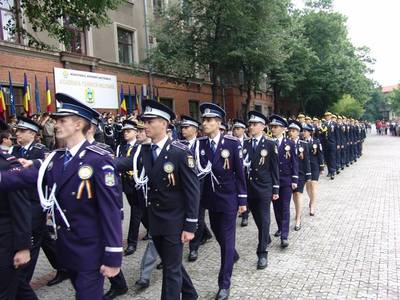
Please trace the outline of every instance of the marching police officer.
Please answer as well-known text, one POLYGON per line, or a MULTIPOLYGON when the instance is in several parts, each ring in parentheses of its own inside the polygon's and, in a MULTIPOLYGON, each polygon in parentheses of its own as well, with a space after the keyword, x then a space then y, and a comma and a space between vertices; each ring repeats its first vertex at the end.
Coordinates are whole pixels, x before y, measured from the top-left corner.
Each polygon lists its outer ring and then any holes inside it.
POLYGON ((138 156, 133 158, 126 158, 116 159, 118 170, 131 170, 133 165, 137 165, 138 169, 132 171, 139 176, 134 178, 137 184, 143 183, 142 189, 145 194, 149 224, 150 233, 163 265, 163 278, 161 299, 181 299, 181 294, 183 299, 197 299, 198 295, 182 263, 183 244, 194 238, 194 232, 196 231, 200 196, 200 185, 195 166, 194 158, 188 147, 177 141, 171 141, 167 134, 167 126, 175 118, 175 114, 166 106, 156 101, 148 100, 142 102, 143 112, 141 119, 145 122, 146 134, 151 140, 151 144, 138 145, 138 156), (147 177, 148 181, 142 182, 147 177))
POLYGON ((290 220, 290 203, 293 191, 297 188, 299 176, 299 172, 298 161, 296 155, 296 146, 294 142, 284 136, 284 133, 288 125, 287 121, 283 117, 276 115, 272 115, 270 118, 270 125, 273 136, 275 138, 278 145, 279 173, 280 184, 279 185, 279 198, 273 201, 275 216, 278 227, 278 231, 273 235, 281 238, 281 247, 285 248, 289 246, 288 239, 290 220))
MULTIPOLYGON (((247 138, 245 134, 246 127, 246 123, 243 121, 239 119, 234 119, 233 122, 232 131, 232 135, 237 138, 238 138, 240 143, 243 149, 244 143, 244 142, 247 138)), ((240 214, 241 219, 242 217, 241 223, 241 227, 245 227, 249 225, 248 224, 249 211, 247 208, 244 213, 240 214)))
POLYGON ((295 232, 301 229, 301 221, 303 206, 302 195, 304 191, 304 187, 307 182, 311 181, 310 151, 309 145, 307 142, 300 139, 300 134, 302 130, 302 126, 299 121, 293 120, 289 120, 289 136, 295 144, 296 148, 296 157, 298 160, 299 171, 298 174, 299 175, 297 187, 293 192, 293 198, 295 205, 296 217, 295 215, 296 223, 294 228, 295 232))
MULTIPOLYGON (((207 226, 205 222, 205 210, 200 203, 198 221, 198 226, 194 239, 190 241, 189 246, 189 253, 188 259, 191 263, 198 259, 198 250, 201 244, 203 244, 212 237, 211 233, 207 226)), ((182 135, 185 140, 182 141, 183 144, 187 145, 191 152, 194 157, 196 149, 198 144, 197 137, 198 133, 201 123, 189 116, 183 115, 181 117, 181 127, 182 135)), ((203 182, 200 182, 200 187, 202 191, 203 182)))
POLYGON ((199 152, 195 154, 198 162, 197 166, 204 179, 204 187, 201 201, 205 208, 209 210, 211 228, 221 248, 221 265, 218 280, 219 290, 215 299, 228 299, 230 291, 231 278, 234 262, 240 259, 235 249, 235 237, 237 212, 243 213, 246 209, 247 201, 247 192, 243 165, 242 148, 237 138, 226 135, 224 137, 220 131, 220 126, 225 116, 225 111, 217 105, 210 103, 201 103, 200 108, 203 119, 203 132, 205 136, 199 139, 199 152))
POLYGON ((253 216, 258 229, 258 238, 257 257, 258 255, 257 269, 263 269, 267 267, 268 263, 268 249, 270 226, 270 215, 271 199, 277 200, 279 197, 279 174, 278 151, 276 143, 271 139, 263 135, 263 133, 268 120, 264 115, 256 111, 249 111, 248 116, 249 132, 250 138, 244 142, 243 152, 247 174, 247 178, 248 204, 253 216))
MULTIPOLYGON (((31 221, 30 208, 31 204, 26 192, 19 190, 12 191, 2 192, 0 204, 0 277, 0 299, 15 299, 17 291, 23 291, 24 299, 37 299, 36 295, 26 280, 19 280, 19 276, 20 268, 29 263, 30 259, 31 237, 31 221)), ((20 167, 15 157, 4 152, 0 151, 0 171, 5 171, 20 167)), ((0 132, 7 132, 9 129, 8 125, 0 118, 0 132)))
POLYGON ((325 139, 325 144, 323 145, 327 146, 324 148, 325 158, 327 164, 328 172, 328 178, 329 176, 332 180, 335 178, 336 168, 336 160, 337 142, 336 125, 331 119, 332 115, 329 111, 324 114, 325 120, 325 124, 326 130, 325 135, 326 135, 325 139))
POLYGON ((315 215, 317 184, 319 179, 320 174, 324 171, 324 158, 322 149, 322 145, 318 139, 313 137, 314 128, 310 125, 306 124, 303 128, 303 137, 305 141, 309 143, 310 147, 310 155, 311 177, 311 181, 306 182, 306 187, 308 195, 310 199, 309 207, 310 211, 309 213, 311 217, 315 215))
POLYGON ((61 93, 57 93, 56 98, 61 104, 57 112, 52 115, 57 121, 56 126, 56 138, 62 140, 66 148, 53 151, 37 171, 37 165, 18 174, 2 174, 0 187, 13 188, 34 183, 38 180, 38 185, 42 184, 45 191, 38 190, 43 206, 53 206, 55 201, 58 203, 54 218, 57 225, 57 255, 62 258, 61 264, 68 272, 76 293, 76 299, 103 299, 103 289, 104 277, 113 277, 119 273, 122 259, 122 227, 121 223, 122 193, 118 183, 113 162, 108 152, 103 149, 90 144, 85 138, 85 133, 89 130, 91 121, 97 113, 84 104, 68 95, 61 93))

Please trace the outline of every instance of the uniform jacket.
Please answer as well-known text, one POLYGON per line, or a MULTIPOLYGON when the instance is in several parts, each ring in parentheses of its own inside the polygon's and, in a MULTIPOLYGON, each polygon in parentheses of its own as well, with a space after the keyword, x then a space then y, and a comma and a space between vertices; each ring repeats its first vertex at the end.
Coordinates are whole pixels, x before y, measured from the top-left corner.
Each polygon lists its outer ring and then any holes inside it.
MULTIPOLYGON (((48 166, 44 176, 44 186, 51 188, 56 184, 56 198, 70 224, 70 229, 65 225, 58 211, 56 211, 56 218, 58 238, 56 242, 58 256, 62 257, 61 264, 65 268, 78 271, 97 270, 102 264, 112 267, 120 267, 122 259, 122 230, 121 221, 122 195, 118 179, 115 174, 113 162, 108 152, 86 141, 64 170, 64 149, 58 149, 48 166), (90 189, 85 184, 83 175, 87 175, 90 189), (82 183, 83 187, 81 197, 78 196, 82 183), (83 169, 87 172, 79 171, 83 169)), ((38 176, 38 166, 21 171, 17 174, 13 173, 2 174, 0 188, 17 188, 29 184, 35 184, 38 176)))
MULTIPOLYGON (((138 171, 141 172, 143 166, 148 177, 147 196, 147 208, 149 220, 150 232, 152 236, 180 234, 182 231, 195 232, 197 228, 199 203, 200 201, 200 185, 196 170, 193 156, 185 145, 176 141, 167 140, 163 148, 153 164, 152 159, 151 144, 143 144, 138 159, 138 171)), ((132 170, 132 157, 125 158, 116 158, 115 163, 119 171, 127 171, 132 170)))
POLYGON ((279 169, 280 187, 285 187, 289 186, 293 183, 297 184, 299 177, 299 166, 298 161, 296 155, 296 146, 294 142, 285 137, 284 136, 281 143, 278 147, 279 169))
POLYGON ((214 212, 236 213, 239 206, 247 205, 247 190, 243 164, 243 157, 242 148, 238 139, 229 135, 221 136, 215 152, 213 154, 210 145, 209 137, 203 137, 199 138, 200 164, 204 168, 209 160, 212 164, 212 171, 218 182, 214 182, 214 191, 212 187, 211 174, 207 175, 204 179, 204 187, 202 197, 202 206, 214 212), (226 159, 221 156, 226 155, 226 159))
POLYGON ((249 162, 252 164, 247 169, 247 182, 248 198, 261 198, 265 199, 266 195, 279 194, 279 172, 278 151, 276 143, 272 139, 262 136, 255 150, 253 150, 252 143, 252 139, 248 139, 244 141, 243 155, 245 159, 248 155, 249 162))
POLYGON ((311 138, 308 142, 309 143, 310 151, 310 163, 312 172, 318 172, 323 170, 324 168, 324 159, 322 146, 319 140, 315 138, 311 138))
POLYGON ((311 152, 310 151, 310 145, 306 141, 299 139, 298 139, 296 143, 296 155, 298 160, 299 170, 299 179, 305 181, 311 180, 311 173, 310 156, 311 152))

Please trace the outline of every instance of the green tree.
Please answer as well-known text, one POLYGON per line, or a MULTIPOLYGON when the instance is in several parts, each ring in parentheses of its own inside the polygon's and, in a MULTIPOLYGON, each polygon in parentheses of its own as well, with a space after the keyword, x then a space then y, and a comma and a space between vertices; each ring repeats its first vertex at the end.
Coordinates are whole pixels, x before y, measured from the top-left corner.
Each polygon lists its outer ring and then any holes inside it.
MULTIPOLYGON (((79 29, 83 30, 90 27, 98 27, 109 22, 107 11, 116 9, 123 0, 88 0, 84 1, 72 0, 21 0, 13 2, 17 4, 12 8, 14 13, 14 20, 8 23, 6 27, 11 34, 28 40, 28 45, 39 48, 48 48, 48 45, 30 33, 22 26, 23 18, 26 18, 31 25, 34 32, 47 32, 49 36, 64 44, 68 44, 73 36, 71 32, 64 24, 67 22, 79 29)), ((0 0, 1 3, 7 0, 0 0)))
POLYGON ((388 98, 390 106, 392 109, 396 114, 400 114, 400 89, 394 89, 388 96, 388 98))
POLYGON ((370 98, 365 102, 364 106, 365 112, 362 118, 366 120, 373 121, 380 119, 383 119, 383 116, 381 112, 381 108, 386 105, 387 100, 380 87, 379 88, 375 88, 372 92, 370 98))
POLYGON ((337 114, 342 115, 343 115, 357 119, 358 119, 363 115, 364 111, 362 104, 350 95, 346 94, 345 94, 333 105, 331 106, 330 110, 337 114))

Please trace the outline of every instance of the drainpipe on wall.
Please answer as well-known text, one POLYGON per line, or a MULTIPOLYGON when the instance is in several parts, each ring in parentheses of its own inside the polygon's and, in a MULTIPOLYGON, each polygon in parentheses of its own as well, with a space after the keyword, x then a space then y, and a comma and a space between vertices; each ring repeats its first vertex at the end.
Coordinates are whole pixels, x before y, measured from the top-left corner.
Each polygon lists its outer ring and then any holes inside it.
MULTIPOLYGON (((149 53, 150 49, 149 44, 148 23, 147 1, 148 0, 143 0, 144 10, 144 23, 145 37, 146 57, 147 58, 149 57, 149 53)), ((150 98, 152 97, 153 89, 153 88, 152 67, 150 63, 148 73, 148 84, 149 88, 147 93, 150 98)))

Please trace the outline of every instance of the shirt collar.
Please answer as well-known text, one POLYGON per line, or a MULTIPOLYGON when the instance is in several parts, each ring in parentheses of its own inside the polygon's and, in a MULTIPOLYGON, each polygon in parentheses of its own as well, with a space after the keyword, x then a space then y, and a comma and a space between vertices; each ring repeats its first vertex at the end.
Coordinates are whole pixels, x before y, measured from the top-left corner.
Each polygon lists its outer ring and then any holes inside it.
POLYGON ((195 137, 192 139, 187 141, 189 144, 189 148, 191 148, 194 144, 196 140, 196 137, 195 137))
POLYGON ((257 143, 258 144, 262 138, 263 136, 263 134, 258 135, 260 136, 254 137, 251 139, 256 139, 257 143))
POLYGON ((22 147, 26 150, 30 150, 29 149, 31 146, 33 142, 34 141, 31 142, 28 144, 22 147))
POLYGON ((134 146, 135 145, 137 140, 135 139, 127 143, 131 146, 134 146))
POLYGON ((68 149, 71 154, 72 157, 74 157, 78 152, 82 146, 86 141, 86 139, 84 139, 76 145, 74 146, 70 149, 68 149))
POLYGON ((215 145, 218 145, 219 141, 221 137, 221 134, 219 133, 213 138, 209 138, 210 144, 212 140, 213 141, 215 142, 215 145))
MULTIPOLYGON (((157 148, 161 150, 165 147, 164 146, 168 139, 168 135, 165 135, 165 137, 157 143, 155 144, 159 147, 157 148)), ((154 143, 151 144, 154 145, 154 143)))

